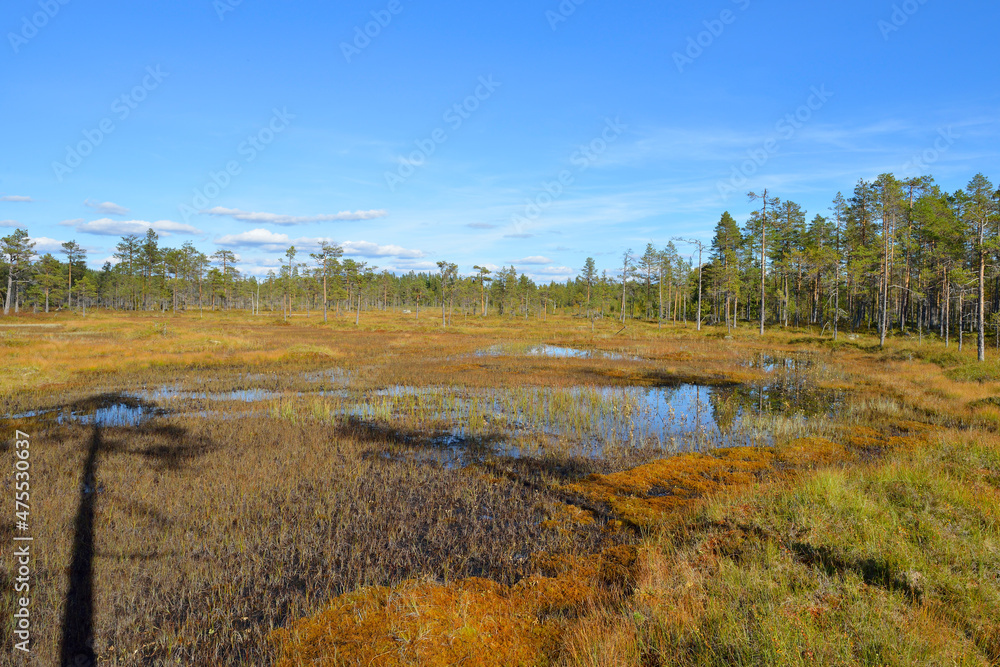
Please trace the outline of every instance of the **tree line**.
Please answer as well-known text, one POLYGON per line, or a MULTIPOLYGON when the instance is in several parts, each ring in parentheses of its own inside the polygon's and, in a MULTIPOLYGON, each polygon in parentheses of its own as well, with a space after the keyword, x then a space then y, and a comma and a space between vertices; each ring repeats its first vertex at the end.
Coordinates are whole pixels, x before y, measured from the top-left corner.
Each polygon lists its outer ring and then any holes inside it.
POLYGON ((461 275, 453 262, 438 261, 438 270, 397 274, 344 255, 341 246, 325 241, 311 253, 288 247, 278 268, 261 277, 242 273, 237 252, 225 248, 208 255, 187 241, 177 248, 165 247, 154 230, 122 237, 111 261, 98 270, 87 267, 85 250, 75 241, 63 243, 58 256, 36 253, 25 228, 0 239, 0 281, 4 311, 100 308, 125 311, 247 310, 258 314, 279 313, 286 318, 314 312, 359 318, 364 310, 404 309, 415 315, 438 307, 445 326, 456 316, 543 317, 558 310, 590 318, 706 323, 732 328, 744 325, 816 326, 836 337, 841 329, 877 332, 883 343, 889 333, 932 335, 964 345, 965 334, 975 334, 980 358, 985 357, 986 331, 992 329, 1000 343, 1000 193, 986 177, 978 173, 965 188, 949 194, 928 177, 902 179, 885 173, 872 180, 860 179, 849 197, 837 192, 828 210, 809 219, 801 205, 767 191, 747 194, 751 210, 742 227, 728 211, 722 214, 710 242, 674 238, 660 249, 650 242, 641 254, 628 250, 615 265, 601 271, 589 256, 578 275, 563 282, 537 283, 512 266, 491 269, 477 264, 470 275, 461 275))
POLYGON ((973 177, 965 188, 952 193, 942 190, 931 177, 900 179, 885 173, 871 181, 859 180, 849 198, 838 192, 826 215, 818 214, 807 222, 807 213, 795 202, 774 197, 768 191, 748 194, 756 206, 742 230, 728 213, 722 215, 712 240, 710 262, 702 268, 707 278, 709 318, 732 327, 741 321, 773 322, 792 326, 815 325, 830 329, 835 338, 840 326, 876 332, 883 346, 889 332, 921 336, 933 332, 947 343, 956 336, 961 347, 966 332, 976 334, 979 359, 985 359, 986 328, 992 328, 1000 345, 1000 193, 982 173, 973 177))

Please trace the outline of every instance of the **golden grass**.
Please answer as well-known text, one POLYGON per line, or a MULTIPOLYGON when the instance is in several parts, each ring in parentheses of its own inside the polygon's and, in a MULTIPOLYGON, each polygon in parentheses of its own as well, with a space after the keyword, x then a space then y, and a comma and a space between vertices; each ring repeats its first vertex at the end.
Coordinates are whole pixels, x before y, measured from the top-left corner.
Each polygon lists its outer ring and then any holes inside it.
POLYGON ((631 589, 638 577, 638 557, 634 547, 621 546, 606 548, 601 554, 570 558, 541 556, 537 559, 541 568, 553 576, 530 576, 509 587, 475 577, 446 584, 429 581, 406 581, 394 587, 372 587, 338 597, 320 613, 272 634, 271 638, 278 646, 279 656, 275 664, 281 667, 304 665, 423 665, 444 667, 454 665, 496 666, 549 664, 558 654, 563 631, 570 625, 562 614, 579 612, 621 599, 622 593, 631 589))

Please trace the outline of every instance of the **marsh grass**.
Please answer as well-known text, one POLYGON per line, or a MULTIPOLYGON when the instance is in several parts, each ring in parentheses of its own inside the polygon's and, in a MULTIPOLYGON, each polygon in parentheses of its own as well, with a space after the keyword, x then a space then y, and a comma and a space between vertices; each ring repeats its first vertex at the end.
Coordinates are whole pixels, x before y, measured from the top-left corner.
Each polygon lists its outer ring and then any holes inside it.
POLYGON ((782 489, 716 500, 701 508, 682 528, 651 543, 645 575, 627 606, 614 615, 598 615, 569 638, 564 663, 597 666, 597 655, 612 665, 854 664, 891 665, 936 664, 989 665, 1000 659, 1000 556, 996 549, 998 534, 997 471, 998 451, 995 440, 985 444, 954 432, 939 435, 938 447, 904 450, 877 464, 853 469, 826 469, 801 479, 792 492, 782 489))
MULTIPOLYGON (((420 576, 443 582, 475 575, 510 584, 531 572, 530 555, 541 551, 570 554, 590 551, 605 540, 598 526, 579 526, 570 533, 541 525, 559 511, 554 499, 509 480, 388 455, 401 449, 393 439, 374 436, 372 431, 286 423, 262 418, 155 420, 137 429, 102 429, 95 494, 94 621, 97 655, 111 663, 264 664, 271 659, 265 635, 338 595, 369 585, 389 585, 420 576)), ((35 542, 46 547, 37 565, 37 651, 43 664, 53 664, 66 593, 65 564, 73 549, 71 528, 81 492, 78 470, 93 436, 92 427, 55 427, 32 435, 39 442, 52 443, 35 458, 39 483, 35 496, 35 542)), ((3 533, 8 540, 14 526, 6 522, 3 533)))
MULTIPOLYGON (((1000 386, 988 372, 974 374, 972 357, 936 342, 890 339, 885 351, 866 335, 834 345, 814 332, 774 330, 762 341, 749 330, 721 331, 636 324, 624 331, 554 316, 547 321, 468 320, 449 330, 391 313, 366 313, 361 323, 298 318, 287 324, 238 314, 25 316, 11 320, 62 328, 0 330, 7 363, 0 371, 0 404, 6 416, 34 411, 87 415, 117 395, 156 404, 136 426, 98 429, 95 482, 83 485, 82 470, 95 441, 95 427, 43 413, 3 423, 32 433, 38 485, 31 488, 37 552, 35 613, 38 664, 57 664, 71 563, 82 553, 75 528, 82 505, 94 506, 92 635, 101 664, 301 664, 338 646, 317 640, 340 627, 360 646, 382 646, 385 654, 343 653, 341 664, 562 664, 987 664, 997 658, 997 517, 1000 458, 994 432, 1000 424, 1000 386), (688 383, 711 387, 713 419, 755 447, 716 450, 721 441, 669 442, 670 414, 651 407, 646 391, 667 393, 688 383), (588 351, 560 356, 523 353, 540 344, 588 351), (495 618, 521 629, 498 642, 495 618), (802 407, 801 396, 813 394, 821 407, 802 407), (476 355, 499 344, 504 354, 476 355), (705 451, 675 455, 692 444, 705 451)), ((0 538, 8 543, 14 526, 3 518, 0 538)), ((12 608, 7 578, 0 606, 12 608)))

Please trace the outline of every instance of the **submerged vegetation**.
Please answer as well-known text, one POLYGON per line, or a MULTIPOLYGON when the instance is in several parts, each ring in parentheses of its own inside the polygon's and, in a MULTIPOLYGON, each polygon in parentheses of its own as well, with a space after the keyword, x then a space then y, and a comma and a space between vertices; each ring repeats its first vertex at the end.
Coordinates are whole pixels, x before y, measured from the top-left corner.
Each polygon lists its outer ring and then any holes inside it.
MULTIPOLYGON (((725 327, 613 323, 550 315, 543 319, 474 318, 443 330, 408 314, 372 312, 358 325, 317 313, 285 323, 242 313, 22 315, 0 331, 7 362, 0 375, 4 427, 32 433, 36 645, 39 664, 58 664, 76 635, 90 634, 93 646, 75 648, 103 664, 553 665, 926 664, 989 665, 1000 659, 1000 380, 974 354, 929 339, 855 336, 834 342, 817 328, 771 330, 763 337, 725 327), (80 604, 80 562, 90 574, 90 604, 80 604)), ((6 619, 14 604, 6 569, 1 604, 6 619)), ((0 530, 8 544, 16 526, 4 516, 0 530)))

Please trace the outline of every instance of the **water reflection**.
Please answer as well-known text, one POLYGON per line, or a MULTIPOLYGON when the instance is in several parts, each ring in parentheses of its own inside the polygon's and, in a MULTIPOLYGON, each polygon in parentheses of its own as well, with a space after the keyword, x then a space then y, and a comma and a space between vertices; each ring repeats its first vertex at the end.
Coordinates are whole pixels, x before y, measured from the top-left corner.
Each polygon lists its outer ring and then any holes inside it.
POLYGON ((622 353, 591 349, 590 350, 543 344, 528 344, 500 343, 474 353, 474 356, 485 357, 508 356, 540 356, 554 358, 596 359, 604 359, 626 361, 638 361, 639 357, 622 353))
MULTIPOLYGON (((82 408, 77 405, 17 415, 13 418, 35 417, 107 427, 140 425, 147 419, 170 411, 178 418, 230 419, 252 414, 296 421, 339 422, 349 417, 387 429, 423 432, 431 436, 455 438, 457 443, 487 440, 511 455, 530 451, 530 446, 557 447, 595 458, 620 448, 654 448, 666 451, 689 451, 722 447, 772 444, 779 438, 819 434, 845 401, 842 393, 816 387, 816 377, 823 370, 814 357, 799 355, 784 358, 759 353, 745 363, 763 371, 755 382, 726 386, 689 384, 661 387, 620 386, 532 387, 505 387, 485 388, 392 386, 370 391, 340 386, 305 392, 258 388, 218 391, 192 390, 175 384, 105 396, 100 403, 82 408)), ((577 358, 608 353, 547 346, 523 346, 522 352, 577 358)), ((337 370, 317 373, 315 380, 339 380, 344 376, 337 370)))
POLYGON ((61 425, 73 423, 101 427, 136 427, 155 416, 165 414, 164 409, 127 395, 106 395, 89 404, 68 406, 59 408, 36 410, 13 414, 5 417, 12 420, 41 419, 61 425))
POLYGON ((356 401, 326 408, 327 414, 345 414, 365 421, 408 428, 442 431, 467 440, 489 436, 495 443, 498 436, 512 447, 519 441, 539 435, 560 446, 568 446, 587 456, 600 456, 611 448, 630 447, 655 448, 672 451, 690 451, 719 447, 772 444, 778 436, 812 434, 831 417, 843 398, 837 392, 818 390, 799 378, 782 376, 755 384, 723 387, 688 384, 666 387, 579 387, 568 389, 532 387, 461 391, 457 389, 396 386, 365 394, 356 401))

